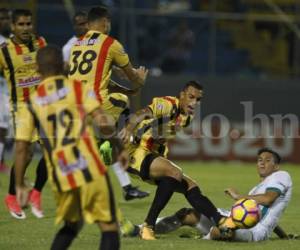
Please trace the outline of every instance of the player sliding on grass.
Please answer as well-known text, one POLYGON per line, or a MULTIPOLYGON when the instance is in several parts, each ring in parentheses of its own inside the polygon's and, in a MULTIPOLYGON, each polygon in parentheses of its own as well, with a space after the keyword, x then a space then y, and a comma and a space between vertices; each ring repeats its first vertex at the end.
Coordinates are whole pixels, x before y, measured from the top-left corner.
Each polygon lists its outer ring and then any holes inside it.
MULTIPOLYGON (((195 209, 191 209, 185 208, 181 209, 173 215, 162 219, 156 225, 156 231, 159 233, 166 233, 175 230, 183 225, 187 225, 195 227, 203 234, 206 234, 205 239, 215 239, 241 241, 260 241, 268 239, 273 231, 281 238, 289 238, 294 236, 288 235, 277 225, 280 217, 290 201, 292 192, 292 181, 290 175, 285 171, 279 169, 280 158, 279 154, 272 150, 267 148, 263 148, 258 151, 257 158, 257 169, 261 182, 253 188, 251 190, 248 195, 240 195, 235 189, 231 188, 226 189, 225 193, 235 200, 238 200, 244 198, 254 199, 260 206, 261 212, 261 219, 257 225, 249 229, 239 229, 231 231, 231 233, 226 234, 214 227, 208 218, 204 215, 199 214, 195 209)), ((229 216, 230 212, 221 210, 225 215, 229 216)))
POLYGON ((172 196, 175 191, 184 194, 189 203, 193 206, 198 213, 204 214, 213 221, 217 225, 226 221, 209 199, 202 194, 197 184, 191 178, 184 174, 180 168, 166 158, 167 154, 167 140, 174 137, 177 131, 189 125, 193 117, 197 104, 199 104, 203 94, 202 86, 195 81, 190 81, 184 87, 177 97, 169 96, 154 98, 152 104, 132 116, 128 125, 124 133, 131 135, 131 141, 129 145, 130 160, 128 172, 138 176, 144 181, 155 183, 157 187, 155 196, 140 233, 142 239, 149 240, 155 240, 155 235, 153 230, 157 218, 172 196))

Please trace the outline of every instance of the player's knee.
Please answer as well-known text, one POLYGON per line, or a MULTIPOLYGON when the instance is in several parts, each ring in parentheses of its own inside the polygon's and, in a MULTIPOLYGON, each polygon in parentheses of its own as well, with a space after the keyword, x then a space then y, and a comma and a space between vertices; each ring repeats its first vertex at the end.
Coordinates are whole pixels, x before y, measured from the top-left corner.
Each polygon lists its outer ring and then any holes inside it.
POLYGON ((181 169, 172 167, 173 168, 168 168, 166 172, 167 172, 166 175, 175 179, 179 181, 181 181, 183 177, 183 174, 181 169))
POLYGON ((184 176, 184 178, 186 185, 187 190, 189 190, 193 188, 198 187, 198 185, 195 181, 190 178, 186 176, 184 176))

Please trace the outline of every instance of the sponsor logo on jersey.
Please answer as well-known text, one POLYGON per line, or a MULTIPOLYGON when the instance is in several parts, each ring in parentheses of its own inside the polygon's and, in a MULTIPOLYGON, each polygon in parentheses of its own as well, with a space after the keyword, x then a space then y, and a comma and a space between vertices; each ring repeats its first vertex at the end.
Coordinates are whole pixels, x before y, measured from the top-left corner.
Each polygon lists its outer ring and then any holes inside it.
POLYGON ((24 55, 23 58, 24 63, 28 63, 33 61, 33 59, 31 55, 24 55))
POLYGON ((75 44, 75 46, 82 46, 89 45, 93 45, 100 42, 100 39, 85 39, 83 40, 77 40, 75 44))
POLYGON ((65 87, 58 90, 58 91, 49 95, 42 97, 36 97, 35 102, 39 105, 43 106, 44 105, 48 105, 62 99, 63 98, 67 95, 70 91, 68 87, 65 87))
POLYGON ((35 76, 27 78, 22 78, 18 79, 18 87, 23 87, 21 88, 33 86, 39 84, 41 80, 40 76, 35 76))
POLYGON ((65 163, 64 160, 59 159, 58 161, 58 165, 59 165, 63 175, 68 175, 72 173, 77 170, 82 170, 87 168, 87 162, 83 157, 81 154, 79 158, 76 162, 72 163, 65 163))

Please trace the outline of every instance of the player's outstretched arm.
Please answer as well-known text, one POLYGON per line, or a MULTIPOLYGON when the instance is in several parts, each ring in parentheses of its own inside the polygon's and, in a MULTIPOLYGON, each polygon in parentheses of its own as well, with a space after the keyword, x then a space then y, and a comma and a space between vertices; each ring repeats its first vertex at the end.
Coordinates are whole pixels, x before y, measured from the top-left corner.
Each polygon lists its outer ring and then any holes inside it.
POLYGON ((231 188, 227 188, 224 192, 228 195, 235 200, 243 199, 244 198, 248 199, 252 199, 256 201, 257 203, 261 205, 268 206, 272 205, 273 202, 278 198, 280 194, 279 193, 275 191, 267 190, 264 194, 250 195, 240 195, 235 189, 231 188))
POLYGON ((30 142, 18 140, 16 142, 16 152, 15 167, 15 171, 16 191, 17 201, 21 204, 25 204, 28 198, 28 186, 27 188, 24 182, 24 177, 27 165, 28 159, 27 161, 28 156, 30 153, 30 142))
POLYGON ((144 66, 140 66, 140 67, 136 69, 132 67, 131 63, 129 62, 126 66, 122 68, 125 74, 129 80, 133 85, 134 89, 139 88, 141 88, 144 84, 146 80, 148 73, 148 68, 147 70, 144 66))
POLYGON ((140 123, 145 119, 149 119, 153 117, 153 114, 151 110, 147 107, 138 111, 131 116, 127 125, 124 129, 123 128, 119 134, 120 138, 122 139, 125 144, 129 142, 130 138, 130 137, 132 133, 139 123, 140 123))
POLYGON ((130 89, 126 87, 119 84, 111 79, 110 80, 108 88, 110 92, 117 93, 121 93, 126 95, 129 96, 137 94, 139 92, 140 88, 130 89))

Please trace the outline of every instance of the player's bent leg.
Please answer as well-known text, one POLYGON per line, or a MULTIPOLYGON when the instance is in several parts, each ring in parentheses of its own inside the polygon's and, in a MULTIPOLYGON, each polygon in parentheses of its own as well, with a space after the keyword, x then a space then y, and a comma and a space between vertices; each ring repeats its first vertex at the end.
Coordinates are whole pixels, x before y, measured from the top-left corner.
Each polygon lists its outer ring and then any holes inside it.
POLYGON ((272 230, 271 229, 269 233, 268 231, 265 227, 258 223, 257 225, 252 228, 248 229, 238 229, 234 231, 233 239, 234 241, 249 242, 254 242, 263 241, 268 239, 270 234, 271 234, 272 230))
POLYGON ((155 232, 158 233, 168 233, 176 230, 182 226, 185 225, 194 227, 198 223, 199 219, 199 217, 195 210, 191 208, 182 208, 172 215, 170 216, 165 217, 158 221, 155 226, 155 232))
POLYGON ((102 233, 100 246, 99 247, 100 250, 119 250, 120 248, 120 239, 118 231, 118 225, 116 222, 110 223, 99 222, 98 225, 102 233))
POLYGON ((68 248, 76 237, 82 228, 83 226, 83 221, 81 220, 77 222, 73 222, 65 221, 64 225, 56 234, 51 246, 51 250, 64 250, 68 248))
POLYGON ((170 161, 164 158, 160 157, 155 157, 146 167, 143 163, 141 170, 143 173, 148 166, 149 172, 149 178, 157 181, 157 187, 154 199, 151 205, 150 209, 143 225, 141 229, 140 234, 141 238, 147 240, 155 240, 155 236, 154 231, 155 223, 160 213, 164 208, 172 196, 175 190, 180 183, 182 176, 182 170, 170 161))
POLYGON ((149 169, 149 174, 150 178, 156 180, 162 177, 170 177, 180 182, 181 181, 183 176, 182 171, 177 165, 165 158, 158 156, 160 157, 157 157, 153 160, 149 169))
POLYGON ((197 212, 198 214, 202 214, 214 221, 215 224, 219 224, 220 221, 223 217, 218 211, 214 204, 205 196, 202 193, 199 188, 196 184, 191 178, 184 174, 182 183, 186 182, 185 185, 187 189, 185 196, 187 200, 197 212))
POLYGON ((122 167, 120 162, 115 162, 112 166, 113 169, 115 174, 116 175, 123 190, 123 196, 126 201, 128 201, 134 199, 141 199, 146 197, 149 196, 149 192, 142 191, 138 189, 138 188, 131 185, 131 181, 129 176, 127 172, 122 167))

